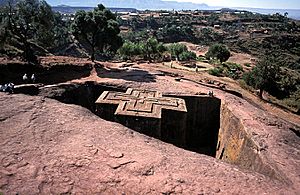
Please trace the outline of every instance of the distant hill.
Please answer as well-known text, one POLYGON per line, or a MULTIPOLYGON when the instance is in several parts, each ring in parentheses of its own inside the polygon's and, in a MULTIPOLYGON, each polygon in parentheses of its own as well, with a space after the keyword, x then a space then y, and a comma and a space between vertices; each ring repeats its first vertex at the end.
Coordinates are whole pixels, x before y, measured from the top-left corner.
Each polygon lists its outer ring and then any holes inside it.
POLYGON ((8 3, 8 0, 0 0, 0 6, 2 6, 8 3))
POLYGON ((272 9, 256 8, 251 8, 241 7, 237 7, 237 9, 241 10, 245 10, 253 12, 256 12, 262 14, 272 14, 279 13, 283 15, 286 11, 288 13, 288 17, 291 18, 295 19, 300 20, 300 9, 272 9))
MULTIPOLYGON (((202 10, 211 9, 219 9, 223 8, 219 6, 211 7, 205 4, 201 4, 186 2, 169 1, 159 0, 85 0, 84 2, 80 1, 68 0, 45 0, 52 6, 54 6, 54 10, 62 12, 71 13, 75 12, 79 8, 86 10, 90 10, 98 4, 101 3, 107 7, 114 8, 133 8, 139 10, 143 10, 147 9, 154 10, 173 10, 171 9, 179 10, 183 9, 188 10, 193 10, 198 9, 202 10), (67 9, 63 9, 64 6, 67 9), (60 5, 63 3, 65 5, 60 5)), ((288 17, 300 20, 300 9, 273 9, 253 8, 241 7, 237 7, 233 9, 245 10, 258 13, 265 14, 273 14, 278 13, 283 14, 288 11, 288 17)), ((0 0, 0 6, 6 4, 9 0, 0 0)), ((131 12, 136 12, 133 10, 128 10, 131 12)), ((12 0, 16 2, 20 0, 12 0)))
POLYGON ((169 10, 173 9, 177 10, 184 9, 188 10, 193 9, 209 9, 208 5, 204 4, 191 3, 187 2, 168 1, 158 0, 85 0, 84 3, 80 1, 66 0, 63 1, 59 0, 48 0, 47 2, 51 4, 52 6, 56 6, 62 3, 62 2, 66 5, 84 7, 94 7, 98 4, 102 3, 103 5, 107 7, 111 7, 134 8, 142 10, 149 9, 153 10, 156 9, 165 9, 169 10))
MULTIPOLYGON (((95 8, 93 7, 74 7, 63 5, 59 5, 57 6, 53 6, 52 9, 53 11, 62 13, 63 14, 73 14, 77 12, 75 11, 82 10, 87 11, 91 11, 95 8)), ((113 7, 115 8, 108 8, 113 12, 129 12, 134 13, 138 12, 137 9, 131 8, 119 8, 113 7)))

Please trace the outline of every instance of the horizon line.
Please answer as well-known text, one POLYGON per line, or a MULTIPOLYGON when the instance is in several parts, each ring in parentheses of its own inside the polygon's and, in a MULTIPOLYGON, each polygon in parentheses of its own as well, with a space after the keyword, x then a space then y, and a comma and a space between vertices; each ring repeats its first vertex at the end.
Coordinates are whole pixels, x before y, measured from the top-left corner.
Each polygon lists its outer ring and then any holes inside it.
MULTIPOLYGON (((253 7, 237 7, 215 6, 209 6, 207 7, 213 9, 211 10, 218 9, 222 9, 226 8, 231 9, 246 9, 244 8, 253 9, 257 9, 274 10, 299 10, 300 12, 300 8, 271 8, 253 7)), ((87 6, 81 5, 83 6, 77 5, 76 6, 64 4, 53 5, 49 4, 52 7, 64 6, 73 7, 81 7, 92 8, 97 6, 98 5, 92 6, 87 6)), ((118 7, 106 6, 109 8, 122 8, 135 9, 139 10, 138 8, 132 7, 118 7)), ((184 10, 206 10, 206 9, 181 9, 184 10)), ((168 9, 148 9, 151 10, 168 10, 168 9)), ((174 9, 170 9, 169 10, 173 10, 174 9)), ((104 6, 106 7, 105 4, 104 6)), ((145 10, 147 9, 142 9, 145 10)))

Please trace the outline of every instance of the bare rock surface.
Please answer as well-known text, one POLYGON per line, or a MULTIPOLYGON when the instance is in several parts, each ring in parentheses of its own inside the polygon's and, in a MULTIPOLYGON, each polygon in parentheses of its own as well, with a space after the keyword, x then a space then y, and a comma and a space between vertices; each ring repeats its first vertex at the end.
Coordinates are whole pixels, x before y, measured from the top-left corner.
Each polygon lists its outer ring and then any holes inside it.
MULTIPOLYGON (((300 140, 299 135, 300 117, 256 99, 254 95, 238 87, 235 81, 216 78, 203 73, 197 73, 174 69, 162 64, 136 63, 129 64, 119 63, 104 63, 99 66, 94 65, 90 73, 86 70, 88 74, 69 75, 58 81, 66 83, 57 84, 57 80, 52 81, 50 77, 42 78, 48 80, 44 84, 55 84, 37 88, 37 93, 41 96, 30 96, 19 94, 11 95, 0 93, 0 193, 9 194, 300 194, 300 140), (242 168, 211 157, 184 150, 163 142, 138 133, 119 124, 103 120, 85 108, 70 104, 65 104, 45 97, 63 99, 66 94, 87 81, 126 89, 128 87, 158 90, 166 94, 206 94, 213 89, 213 95, 222 100, 222 106, 232 113, 236 121, 240 123, 248 137, 256 147, 251 148, 257 155, 253 157, 255 162, 261 160, 264 165, 279 176, 273 177, 257 173, 261 170, 251 170, 242 168), (228 93, 217 86, 213 88, 203 84, 206 79, 210 85, 225 82, 227 89, 238 91, 244 98, 228 93), (174 80, 181 77, 179 81, 174 80)), ((67 58, 51 58, 49 64, 61 64, 61 60, 70 63, 67 58)), ((90 91, 75 94, 78 101, 84 100, 84 95, 89 95, 90 91)), ((85 65, 87 61, 83 61, 80 65, 85 65)), ((53 78, 58 75, 54 71, 53 78)), ((24 86, 20 89, 27 90, 24 86)))
POLYGON ((68 105, 42 97, 35 97, 24 95, 9 95, 0 93, 0 149, 0 192, 7 194, 89 194, 176 194, 180 193, 187 194, 297 194, 296 189, 288 185, 256 173, 243 170, 237 167, 207 156, 187 151, 137 133, 119 124, 106 121, 96 116, 86 109, 75 105, 68 105))

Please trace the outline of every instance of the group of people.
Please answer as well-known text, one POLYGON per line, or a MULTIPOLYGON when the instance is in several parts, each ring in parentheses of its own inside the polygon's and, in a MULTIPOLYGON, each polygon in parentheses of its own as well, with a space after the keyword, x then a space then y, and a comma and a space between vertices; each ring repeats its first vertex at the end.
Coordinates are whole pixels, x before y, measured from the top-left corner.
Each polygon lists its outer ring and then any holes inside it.
MULTIPOLYGON (((26 73, 23 75, 23 80, 25 83, 29 83, 29 79, 26 73)), ((31 83, 35 83, 36 78, 34 74, 32 74, 30 78, 31 83)))
MULTIPOLYGON (((14 92, 14 87, 15 87, 14 83, 10 82, 9 83, 2 85, 0 85, 0 92, 6 92, 10 93, 10 94, 14 92)), ((36 79, 35 75, 33 73, 29 79, 26 73, 25 73, 22 78, 24 83, 35 83, 36 79)))
POLYGON ((0 91, 3 92, 13 93, 14 89, 14 83, 11 82, 3 85, 0 85, 0 91))

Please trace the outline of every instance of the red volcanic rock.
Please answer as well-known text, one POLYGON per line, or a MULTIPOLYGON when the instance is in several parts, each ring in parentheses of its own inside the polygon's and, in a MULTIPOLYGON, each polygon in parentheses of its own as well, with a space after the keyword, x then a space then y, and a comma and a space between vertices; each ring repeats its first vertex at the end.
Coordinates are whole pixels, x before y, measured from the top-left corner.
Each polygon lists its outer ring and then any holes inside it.
MULTIPOLYGON (((170 68, 161 64, 142 63, 125 66, 119 63, 108 62, 94 65, 83 59, 71 59, 63 57, 46 57, 41 59, 43 66, 53 68, 53 72, 41 72, 38 78, 45 84, 55 84, 35 88, 35 93, 41 96, 30 96, 19 94, 10 95, 0 92, 0 194, 119 194, 268 194, 300 194, 300 158, 299 117, 256 99, 254 95, 238 87, 234 81, 210 76, 202 72, 196 73, 170 68), (93 106, 99 87, 92 88, 94 84, 101 84, 107 88, 114 85, 119 89, 135 88, 161 91, 164 95, 184 97, 194 95, 202 96, 213 90, 213 96, 221 100, 220 119, 219 140, 215 158, 182 149, 134 131, 120 124, 103 120, 85 108, 75 105, 62 103, 45 97, 55 98, 62 101, 87 106, 93 106), (217 83, 226 83, 226 90, 222 89, 217 83), (213 80, 212 84, 197 81, 213 80), (174 81, 178 77, 182 78, 180 82, 174 81)), ((190 105, 194 111, 205 117, 206 111, 201 109, 202 105, 207 108, 211 107, 194 97, 196 106, 190 105)), ((14 82, 13 77, 6 69, 6 64, 1 71, 14 82)), ((32 91, 32 88, 16 87, 16 92, 32 91)), ((12 72, 19 78, 19 67, 17 63, 12 72)), ((213 125, 217 121, 210 121, 213 125)))
POLYGON ((47 98, 22 95, 9 95, 0 93, 0 161, 0 192, 7 194, 50 194, 73 193, 94 194, 98 193, 105 194, 169 194, 173 193, 196 194, 296 194, 297 190, 293 185, 276 180, 257 173, 244 170, 211 157, 187 151, 135 132, 119 124, 106 121, 96 116, 86 109, 75 105, 68 105, 47 98))

